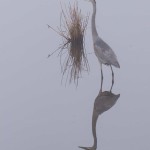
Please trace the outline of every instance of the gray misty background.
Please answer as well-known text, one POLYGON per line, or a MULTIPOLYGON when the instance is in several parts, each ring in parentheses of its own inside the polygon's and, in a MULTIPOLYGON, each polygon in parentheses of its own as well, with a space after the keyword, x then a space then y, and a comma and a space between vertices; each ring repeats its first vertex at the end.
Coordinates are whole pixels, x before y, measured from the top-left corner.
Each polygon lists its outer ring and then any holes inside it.
MULTIPOLYGON (((56 54, 49 59, 46 58, 49 53, 54 51, 61 42, 61 38, 54 32, 47 28, 46 23, 54 27, 59 26, 60 2, 55 0, 28 0, 24 1, 16 0, 0 0, 0 89, 0 150, 46 150, 50 149, 59 150, 77 150, 79 145, 86 146, 91 146, 93 142, 91 127, 93 104, 100 87, 100 67, 97 59, 94 54, 88 55, 90 65, 91 69, 89 74, 83 72, 83 77, 79 82, 78 89, 72 84, 65 87, 65 84, 61 85, 61 76, 59 63, 59 59, 56 54)), ((149 107, 150 103, 150 94, 149 90, 150 76, 150 15, 150 0, 127 0, 123 1, 117 0, 97 0, 97 13, 96 22, 99 35, 110 45, 117 55, 122 69, 114 69, 115 75, 115 84, 112 91, 116 94, 120 93, 121 95, 117 103, 112 109, 100 116, 97 124, 98 144, 98 149, 109 150, 146 150, 150 149, 150 121, 149 117, 150 111, 149 107)), ((90 19, 86 34, 86 48, 88 52, 93 52, 90 19)), ((109 67, 104 67, 104 90, 109 90, 111 81, 111 73, 109 67)), ((83 14, 92 13, 92 5, 85 0, 78 1, 83 14)), ((63 5, 74 2, 74 0, 61 0, 63 5)))

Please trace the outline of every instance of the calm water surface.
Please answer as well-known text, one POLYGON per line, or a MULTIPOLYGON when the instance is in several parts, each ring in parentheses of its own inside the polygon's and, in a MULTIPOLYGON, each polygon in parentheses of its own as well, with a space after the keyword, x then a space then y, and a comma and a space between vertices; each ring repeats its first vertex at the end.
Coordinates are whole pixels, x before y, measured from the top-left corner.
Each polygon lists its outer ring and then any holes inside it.
MULTIPOLYGON (((64 150, 77 150, 79 146, 89 147, 93 145, 92 124, 93 107, 100 88, 100 67, 97 59, 94 54, 88 55, 90 70, 89 74, 83 72, 83 77, 79 81, 79 86, 76 88, 73 84, 65 86, 63 83, 61 86, 61 76, 59 62, 59 58, 55 55, 49 59, 46 58, 49 53, 57 48, 61 40, 58 35, 47 28, 46 23, 57 27, 59 24, 59 11, 58 10, 59 2, 53 0, 51 1, 43 0, 45 1, 35 0, 21 2, 17 0, 13 1, 1 1, 0 17, 1 18, 0 38, 1 42, 0 49, 0 104, 0 150, 45 150, 49 149, 64 150)), ((119 69, 114 68, 115 78, 115 82, 112 93, 120 95, 116 103, 112 108, 100 115, 98 107, 96 112, 98 119, 96 123, 97 143, 97 149, 110 150, 122 149, 121 150, 134 149, 138 150, 145 149, 150 149, 150 129, 149 131, 150 123, 149 115, 150 95, 149 89, 150 79, 150 47, 149 43, 150 35, 150 17, 149 2, 145 0, 141 2, 131 1, 122 2, 115 0, 114 2, 106 1, 97 2, 98 6, 97 19, 97 27, 99 35, 110 45, 117 55, 121 68, 119 69)), ((111 75, 110 68, 104 66, 104 78, 103 91, 109 91, 111 84, 111 75)), ((86 48, 88 52, 93 52, 90 21, 89 23, 86 35, 86 48)), ((82 8, 84 13, 91 12, 92 8, 89 3, 82 1, 79 6, 82 8)))

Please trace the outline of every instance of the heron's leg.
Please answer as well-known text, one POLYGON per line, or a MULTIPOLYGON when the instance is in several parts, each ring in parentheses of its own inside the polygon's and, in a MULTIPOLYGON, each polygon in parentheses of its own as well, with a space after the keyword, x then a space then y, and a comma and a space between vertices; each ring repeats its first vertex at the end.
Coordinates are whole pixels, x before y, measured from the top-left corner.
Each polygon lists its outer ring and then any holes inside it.
POLYGON ((102 67, 102 63, 101 65, 101 85, 100 92, 102 92, 103 79, 103 74, 102 67))
POLYGON ((110 66, 112 73, 112 83, 110 91, 110 93, 114 84, 114 74, 111 64, 110 66))

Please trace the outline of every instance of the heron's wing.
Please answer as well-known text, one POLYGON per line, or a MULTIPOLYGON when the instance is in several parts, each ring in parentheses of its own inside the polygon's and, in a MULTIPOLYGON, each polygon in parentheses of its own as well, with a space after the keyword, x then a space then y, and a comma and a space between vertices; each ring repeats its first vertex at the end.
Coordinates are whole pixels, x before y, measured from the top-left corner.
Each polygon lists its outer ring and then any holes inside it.
POLYGON ((99 47, 100 47, 104 49, 111 49, 111 47, 104 41, 100 38, 98 37, 94 44, 99 47))
POLYGON ((101 40, 97 40, 94 44, 94 47, 96 55, 98 58, 99 60, 100 58, 101 62, 108 64, 113 64, 117 62, 118 62, 117 59, 116 55, 115 54, 111 48, 108 44, 101 40))
POLYGON ((103 54, 105 57, 106 58, 110 61, 116 61, 116 56, 112 49, 110 48, 108 49, 103 50, 103 54))

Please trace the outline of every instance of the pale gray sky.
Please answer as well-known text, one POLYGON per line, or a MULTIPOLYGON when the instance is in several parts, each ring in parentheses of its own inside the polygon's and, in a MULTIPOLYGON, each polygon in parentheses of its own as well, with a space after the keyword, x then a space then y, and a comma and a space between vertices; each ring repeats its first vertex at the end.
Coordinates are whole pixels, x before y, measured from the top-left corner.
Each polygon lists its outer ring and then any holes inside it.
MULTIPOLYGON (((58 55, 54 55, 49 59, 46 58, 48 54, 57 48, 61 42, 61 38, 54 32, 47 28, 47 23, 54 27, 59 26, 60 5, 59 1, 53 0, 28 0, 24 1, 16 0, 0 0, 0 16, 1 20, 0 27, 0 99, 0 150, 45 150, 49 149, 74 150, 78 149, 78 145, 87 146, 91 146, 93 142, 91 127, 93 104, 99 90, 100 84, 100 67, 97 59, 94 53, 88 56, 91 69, 89 75, 85 73, 82 78, 77 89, 73 84, 65 86, 61 84, 61 76, 58 55)), ((150 111, 149 107, 150 103, 149 99, 150 95, 149 88, 150 78, 150 72, 149 68, 150 64, 150 47, 149 43, 150 35, 150 4, 149 0, 128 0, 124 1, 116 0, 97 0, 97 12, 96 23, 99 35, 110 45, 117 55, 122 69, 114 69, 115 75, 115 83, 113 91, 116 94, 120 93, 120 97, 116 104, 112 109, 100 116, 97 124, 98 144, 98 149, 109 150, 114 150, 119 149, 124 150, 131 149, 133 150, 150 149, 150 129, 150 121, 149 117, 150 111)), ((86 36, 86 48, 88 52, 93 52, 91 33, 91 25, 89 20, 86 36)), ((111 79, 111 73, 109 67, 104 67, 104 90, 109 90, 111 79)), ((84 14, 92 12, 92 5, 86 1, 80 0, 78 4, 84 14)), ((62 4, 66 4, 74 2, 74 0, 61 0, 62 4)))

